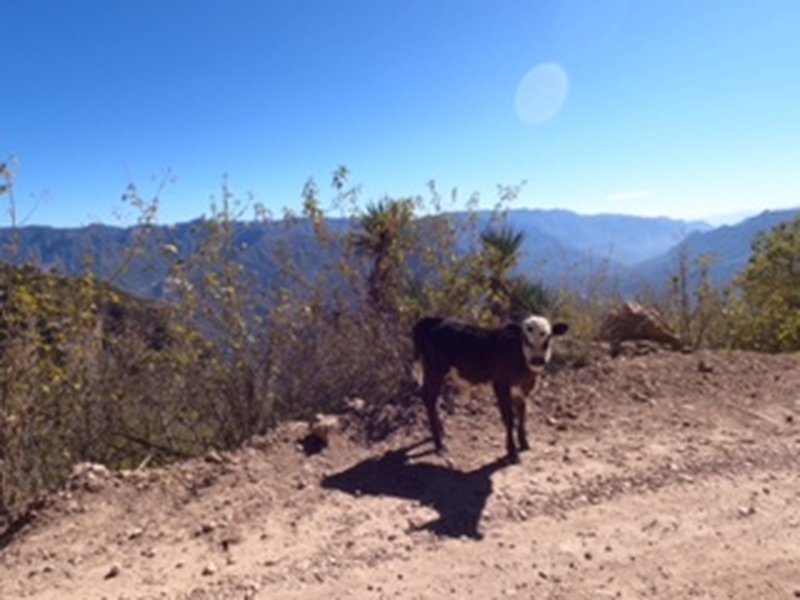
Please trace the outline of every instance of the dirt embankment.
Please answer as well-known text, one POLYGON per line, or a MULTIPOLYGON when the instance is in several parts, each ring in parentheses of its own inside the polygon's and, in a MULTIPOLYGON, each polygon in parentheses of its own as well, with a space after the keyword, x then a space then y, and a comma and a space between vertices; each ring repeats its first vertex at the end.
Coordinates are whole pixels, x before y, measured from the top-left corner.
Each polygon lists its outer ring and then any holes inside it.
POLYGON ((71 488, 53 497, 21 530, 0 540, 0 598, 256 598, 271 599, 356 598, 800 598, 800 357, 745 354, 658 352, 650 355, 599 359, 580 369, 565 368, 549 378, 530 411, 529 434, 533 447, 516 466, 503 463, 503 431, 492 399, 482 392, 459 396, 444 420, 451 452, 443 458, 427 453, 425 422, 417 406, 417 423, 370 447, 338 434, 324 452, 307 458, 297 447, 297 431, 288 425, 234 453, 218 454, 161 469, 116 474, 89 468, 74 479, 71 488))

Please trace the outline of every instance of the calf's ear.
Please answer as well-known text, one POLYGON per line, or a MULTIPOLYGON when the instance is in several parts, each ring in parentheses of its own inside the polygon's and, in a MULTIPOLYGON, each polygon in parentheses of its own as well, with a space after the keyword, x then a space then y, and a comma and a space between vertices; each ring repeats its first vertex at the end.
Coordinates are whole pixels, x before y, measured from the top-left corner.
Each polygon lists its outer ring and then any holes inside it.
POLYGON ((566 323, 562 322, 556 322, 552 328, 552 335, 559 336, 564 335, 568 331, 569 327, 566 323))

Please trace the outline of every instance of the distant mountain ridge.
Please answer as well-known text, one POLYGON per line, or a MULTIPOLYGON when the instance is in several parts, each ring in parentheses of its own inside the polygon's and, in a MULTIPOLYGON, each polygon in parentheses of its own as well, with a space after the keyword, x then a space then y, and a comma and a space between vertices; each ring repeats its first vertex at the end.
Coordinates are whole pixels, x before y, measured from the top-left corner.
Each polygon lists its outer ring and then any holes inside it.
POLYGON ((546 232, 564 244, 582 252, 629 266, 660 255, 692 233, 712 230, 711 226, 702 221, 687 221, 658 217, 654 218, 614 214, 583 215, 565 210, 523 210, 510 211, 508 218, 511 225, 525 231, 533 229, 546 232))
MULTIPOLYGON (((604 277, 623 292, 632 293, 643 286, 662 285, 676 269, 679 252, 684 251, 692 260, 701 254, 713 257, 712 274, 716 282, 725 283, 746 265, 754 235, 800 215, 800 209, 765 212, 736 225, 713 228, 704 222, 616 215, 582 215, 564 210, 524 210, 509 210, 505 220, 511 227, 526 233, 519 270, 552 286, 576 285, 580 288, 590 277, 604 277)), ((197 248, 205 231, 201 221, 166 226, 151 226, 151 235, 142 237, 143 227, 126 228, 95 225, 73 229, 36 226, 16 230, 0 229, 0 258, 7 261, 32 264, 69 275, 78 275, 90 271, 105 281, 114 277, 114 284, 128 292, 144 298, 164 298, 167 285, 167 260, 159 257, 165 243, 175 245, 184 259, 197 248), (140 238, 145 240, 142 250, 148 259, 130 255, 130 249, 140 238)), ((315 244, 312 224, 301 219, 295 227, 288 228, 283 221, 235 223, 234 243, 241 248, 240 260, 261 284, 269 284, 279 273, 278 251, 290 251, 303 269, 314 270, 323 257, 322 250, 315 244)), ((346 219, 327 219, 329 229, 342 233, 352 226, 346 219)), ((489 224, 491 213, 481 211, 478 215, 479 227, 484 228, 489 224)))
POLYGON ((710 261, 710 275, 715 284, 726 284, 747 265, 751 252, 752 244, 759 233, 769 231, 781 223, 800 218, 800 208, 775 211, 766 211, 733 225, 726 225, 703 232, 694 232, 663 254, 635 265, 631 275, 634 280, 651 283, 665 282, 675 270, 681 253, 692 263, 702 256, 707 257, 710 261))
MULTIPOLYGON (((127 292, 146 299, 163 299, 168 291, 169 263, 163 253, 164 246, 171 245, 178 249, 178 258, 185 260, 198 248, 207 232, 202 220, 166 226, 136 226, 127 228, 99 225, 70 229, 37 226, 21 228, 17 230, 0 229, 0 259, 20 264, 32 264, 46 270, 54 270, 67 275, 75 276, 90 272, 102 280, 113 280, 114 285, 127 292)), ((279 267, 277 255, 280 248, 291 249, 301 266, 311 268, 321 260, 321 250, 314 242, 313 228, 310 223, 301 220, 296 226, 290 228, 283 221, 234 223, 233 244, 242 249, 239 255, 240 262, 262 283, 267 283, 277 277, 279 267)), ((333 219, 328 222, 331 230, 336 231, 346 226, 346 221, 333 219)))

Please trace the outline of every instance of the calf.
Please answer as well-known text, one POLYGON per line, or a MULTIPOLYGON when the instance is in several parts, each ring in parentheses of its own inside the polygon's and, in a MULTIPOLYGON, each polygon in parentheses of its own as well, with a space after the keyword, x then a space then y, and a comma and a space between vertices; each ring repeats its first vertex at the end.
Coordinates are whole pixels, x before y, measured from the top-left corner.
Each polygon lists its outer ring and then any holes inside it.
POLYGON ((563 335, 569 329, 565 323, 558 322, 553 325, 543 316, 531 316, 518 323, 510 324, 502 328, 482 328, 454 320, 435 317, 426 317, 419 320, 413 328, 414 358, 422 367, 422 392, 433 440, 438 452, 443 451, 443 427, 439 418, 436 403, 446 376, 453 368, 459 377, 472 384, 491 384, 495 393, 506 431, 507 456, 515 462, 518 456, 513 434, 515 417, 517 421, 517 437, 520 451, 528 449, 525 426, 525 399, 552 356, 552 337, 563 335), (512 396, 512 387, 518 387, 522 395, 512 396))

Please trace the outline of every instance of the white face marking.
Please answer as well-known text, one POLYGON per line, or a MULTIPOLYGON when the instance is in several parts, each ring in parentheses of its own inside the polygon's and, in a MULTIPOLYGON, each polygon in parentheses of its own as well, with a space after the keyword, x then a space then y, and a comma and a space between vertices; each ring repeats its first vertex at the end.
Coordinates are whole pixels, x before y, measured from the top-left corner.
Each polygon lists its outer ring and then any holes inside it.
POLYGON ((523 353, 528 367, 531 371, 538 372, 543 371, 545 366, 550 360, 552 351, 551 346, 552 330, 550 322, 546 318, 539 316, 530 316, 523 321, 521 325, 523 333, 526 343, 523 344, 523 353))

